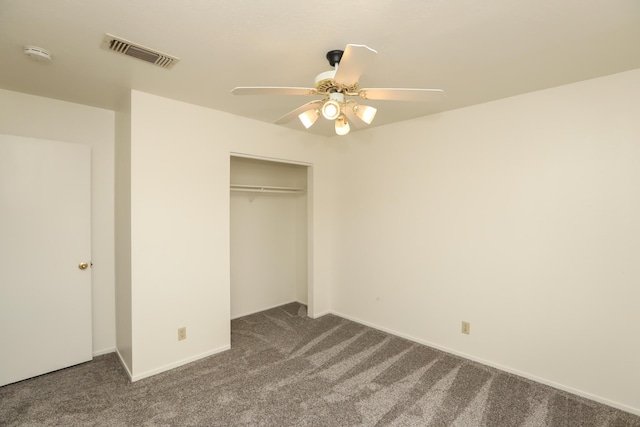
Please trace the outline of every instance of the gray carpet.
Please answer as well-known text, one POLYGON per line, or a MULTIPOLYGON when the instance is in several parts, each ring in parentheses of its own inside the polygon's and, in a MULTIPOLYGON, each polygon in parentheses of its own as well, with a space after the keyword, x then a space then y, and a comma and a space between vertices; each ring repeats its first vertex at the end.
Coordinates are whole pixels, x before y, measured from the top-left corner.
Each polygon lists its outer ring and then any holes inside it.
POLYGON ((332 315, 313 320, 305 316, 305 306, 294 303, 232 321, 232 349, 228 351, 135 383, 129 381, 115 354, 97 357, 91 362, 0 388, 0 426, 357 426, 640 426, 639 417, 369 328, 332 315))

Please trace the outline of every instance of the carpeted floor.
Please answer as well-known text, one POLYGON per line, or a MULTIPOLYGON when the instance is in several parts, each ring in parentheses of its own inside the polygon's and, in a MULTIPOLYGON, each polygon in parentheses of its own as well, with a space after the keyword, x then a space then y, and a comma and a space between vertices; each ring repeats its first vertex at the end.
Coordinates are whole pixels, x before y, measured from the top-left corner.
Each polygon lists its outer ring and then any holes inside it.
POLYGON ((294 303, 232 321, 232 349, 228 351, 134 383, 129 381, 115 354, 97 357, 91 362, 0 388, 0 426, 364 426, 640 426, 639 417, 369 328, 332 315, 314 320, 306 317, 305 306, 294 303))

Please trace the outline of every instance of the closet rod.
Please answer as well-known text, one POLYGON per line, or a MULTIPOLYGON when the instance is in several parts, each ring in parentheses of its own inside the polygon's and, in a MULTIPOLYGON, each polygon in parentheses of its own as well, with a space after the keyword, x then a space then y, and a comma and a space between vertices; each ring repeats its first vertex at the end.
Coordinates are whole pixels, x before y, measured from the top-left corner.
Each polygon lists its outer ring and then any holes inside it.
POLYGON ((301 193, 305 191, 303 190, 281 190, 259 189, 250 189, 236 188, 232 188, 231 191, 238 192, 244 192, 265 193, 273 193, 290 194, 301 193))
POLYGON ((236 185, 232 184, 230 188, 231 191, 242 192, 272 193, 289 194, 303 193, 306 191, 304 188, 282 187, 265 186, 249 185, 236 185))

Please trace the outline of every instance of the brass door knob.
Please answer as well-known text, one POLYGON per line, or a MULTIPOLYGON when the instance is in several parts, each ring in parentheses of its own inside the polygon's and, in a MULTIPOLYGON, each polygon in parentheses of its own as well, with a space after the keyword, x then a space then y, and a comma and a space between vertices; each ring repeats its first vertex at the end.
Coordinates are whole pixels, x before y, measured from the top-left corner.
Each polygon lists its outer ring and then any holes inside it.
POLYGON ((83 263, 85 262, 78 264, 78 268, 81 270, 83 270, 87 269, 88 265, 88 263, 83 263))

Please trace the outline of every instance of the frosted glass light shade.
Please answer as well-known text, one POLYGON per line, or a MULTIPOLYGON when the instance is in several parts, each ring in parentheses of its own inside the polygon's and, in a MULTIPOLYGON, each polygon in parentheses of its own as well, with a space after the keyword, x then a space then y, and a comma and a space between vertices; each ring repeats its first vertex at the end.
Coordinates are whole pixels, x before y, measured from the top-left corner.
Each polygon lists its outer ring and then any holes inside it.
POLYGON ((354 106, 354 111, 359 118, 364 122, 368 124, 371 124, 376 114, 377 109, 371 106, 359 105, 354 106))
POLYGON ((336 134, 342 136, 348 134, 350 131, 350 127, 348 122, 345 116, 341 115, 335 121, 335 128, 336 134))
POLYGON ((319 117, 320 113, 318 109, 312 109, 306 111, 302 113, 298 116, 300 120, 305 127, 307 129, 311 127, 317 120, 319 117))
POLYGON ((337 119, 340 114, 341 109, 340 105, 337 101, 330 99, 323 104, 322 110, 322 114, 326 119, 331 120, 337 119))

